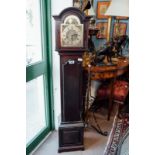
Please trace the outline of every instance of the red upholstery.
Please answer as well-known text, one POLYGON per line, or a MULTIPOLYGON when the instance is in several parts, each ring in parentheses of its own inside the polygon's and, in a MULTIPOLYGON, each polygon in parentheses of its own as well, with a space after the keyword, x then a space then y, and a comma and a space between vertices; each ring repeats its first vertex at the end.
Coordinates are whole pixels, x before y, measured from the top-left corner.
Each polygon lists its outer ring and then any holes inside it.
POLYGON ((128 94, 129 90, 129 86, 128 82, 120 80, 116 80, 113 84, 112 87, 108 86, 109 85, 104 85, 103 83, 102 87, 101 85, 97 92, 97 98, 104 99, 109 99, 107 98, 111 99, 109 101, 108 119, 109 121, 110 119, 110 115, 112 108, 112 102, 114 102, 118 104, 119 105, 118 110, 119 108, 118 115, 119 117, 119 113, 121 106, 122 105, 123 105, 128 94), (113 94, 110 94, 111 93, 113 94))
MULTIPOLYGON (((114 84, 113 87, 113 95, 112 95, 114 100, 117 100, 121 102, 124 102, 129 90, 129 86, 128 82, 124 81, 117 80, 114 84)), ((106 85, 102 85, 98 90, 97 93, 97 97, 104 98, 108 98, 110 94, 110 87, 106 85)))
POLYGON ((126 97, 128 94, 129 89, 129 85, 128 82, 124 81, 116 81, 114 84, 114 86, 113 99, 116 100, 124 102, 126 98, 126 97))

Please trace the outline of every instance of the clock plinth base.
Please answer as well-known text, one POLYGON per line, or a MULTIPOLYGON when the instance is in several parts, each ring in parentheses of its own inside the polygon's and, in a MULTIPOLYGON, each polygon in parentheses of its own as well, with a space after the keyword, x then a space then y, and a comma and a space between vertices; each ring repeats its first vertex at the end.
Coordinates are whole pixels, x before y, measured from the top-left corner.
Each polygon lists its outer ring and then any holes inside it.
POLYGON ((84 146, 82 145, 80 146, 71 146, 65 147, 61 147, 58 149, 58 153, 64 152, 75 151, 80 151, 78 150, 84 151, 84 146))
POLYGON ((83 138, 84 134, 84 125, 81 121, 81 123, 67 124, 61 124, 59 127, 59 147, 58 152, 75 151, 80 150, 84 150, 83 138))

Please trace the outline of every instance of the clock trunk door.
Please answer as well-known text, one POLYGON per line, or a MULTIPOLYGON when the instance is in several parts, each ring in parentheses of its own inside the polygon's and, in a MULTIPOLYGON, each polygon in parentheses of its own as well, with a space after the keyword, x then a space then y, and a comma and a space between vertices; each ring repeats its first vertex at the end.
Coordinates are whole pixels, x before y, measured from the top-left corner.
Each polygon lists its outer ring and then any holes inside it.
POLYGON ((79 121, 81 120, 81 112, 82 98, 81 100, 82 90, 81 86, 82 78, 82 69, 81 62, 71 59, 69 59, 66 63, 62 64, 62 85, 63 89, 62 95, 63 99, 61 100, 63 101, 62 108, 62 113, 63 117, 62 118, 62 122, 66 122, 79 121))

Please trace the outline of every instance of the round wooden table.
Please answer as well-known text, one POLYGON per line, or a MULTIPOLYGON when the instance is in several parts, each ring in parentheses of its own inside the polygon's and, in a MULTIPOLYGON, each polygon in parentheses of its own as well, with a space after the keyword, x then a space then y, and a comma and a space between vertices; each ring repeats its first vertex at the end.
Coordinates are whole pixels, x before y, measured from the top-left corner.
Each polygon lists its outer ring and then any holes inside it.
POLYGON ((114 65, 110 65, 96 66, 92 66, 85 68, 90 74, 91 81, 92 80, 101 80, 108 79, 112 78, 117 77, 124 74, 124 73, 128 71, 129 67, 129 60, 128 58, 124 58, 122 59, 118 59, 117 63, 114 65))

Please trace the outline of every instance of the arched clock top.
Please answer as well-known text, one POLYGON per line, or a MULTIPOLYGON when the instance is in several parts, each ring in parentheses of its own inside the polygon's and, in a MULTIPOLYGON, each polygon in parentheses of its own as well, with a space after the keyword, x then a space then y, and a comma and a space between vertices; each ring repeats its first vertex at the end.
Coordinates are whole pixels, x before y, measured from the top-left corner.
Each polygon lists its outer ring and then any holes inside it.
POLYGON ((55 27, 56 33, 55 31, 56 37, 56 52, 57 50, 60 54, 61 53, 66 51, 70 53, 76 51, 83 52, 87 50, 88 48, 88 31, 89 23, 91 16, 86 16, 82 11, 77 8, 73 7, 69 7, 65 9, 58 15, 54 16, 53 16, 56 22, 55 27))
POLYGON ((69 7, 67 8, 62 11, 61 11, 59 15, 55 15, 53 16, 55 20, 60 20, 64 21, 69 14, 75 15, 78 16, 81 22, 87 20, 91 20, 89 19, 93 16, 87 16, 83 13, 85 12, 83 12, 79 9, 75 7, 69 7))
POLYGON ((71 24, 76 25, 81 23, 78 17, 74 15, 69 15, 65 18, 64 23, 65 24, 71 24))

